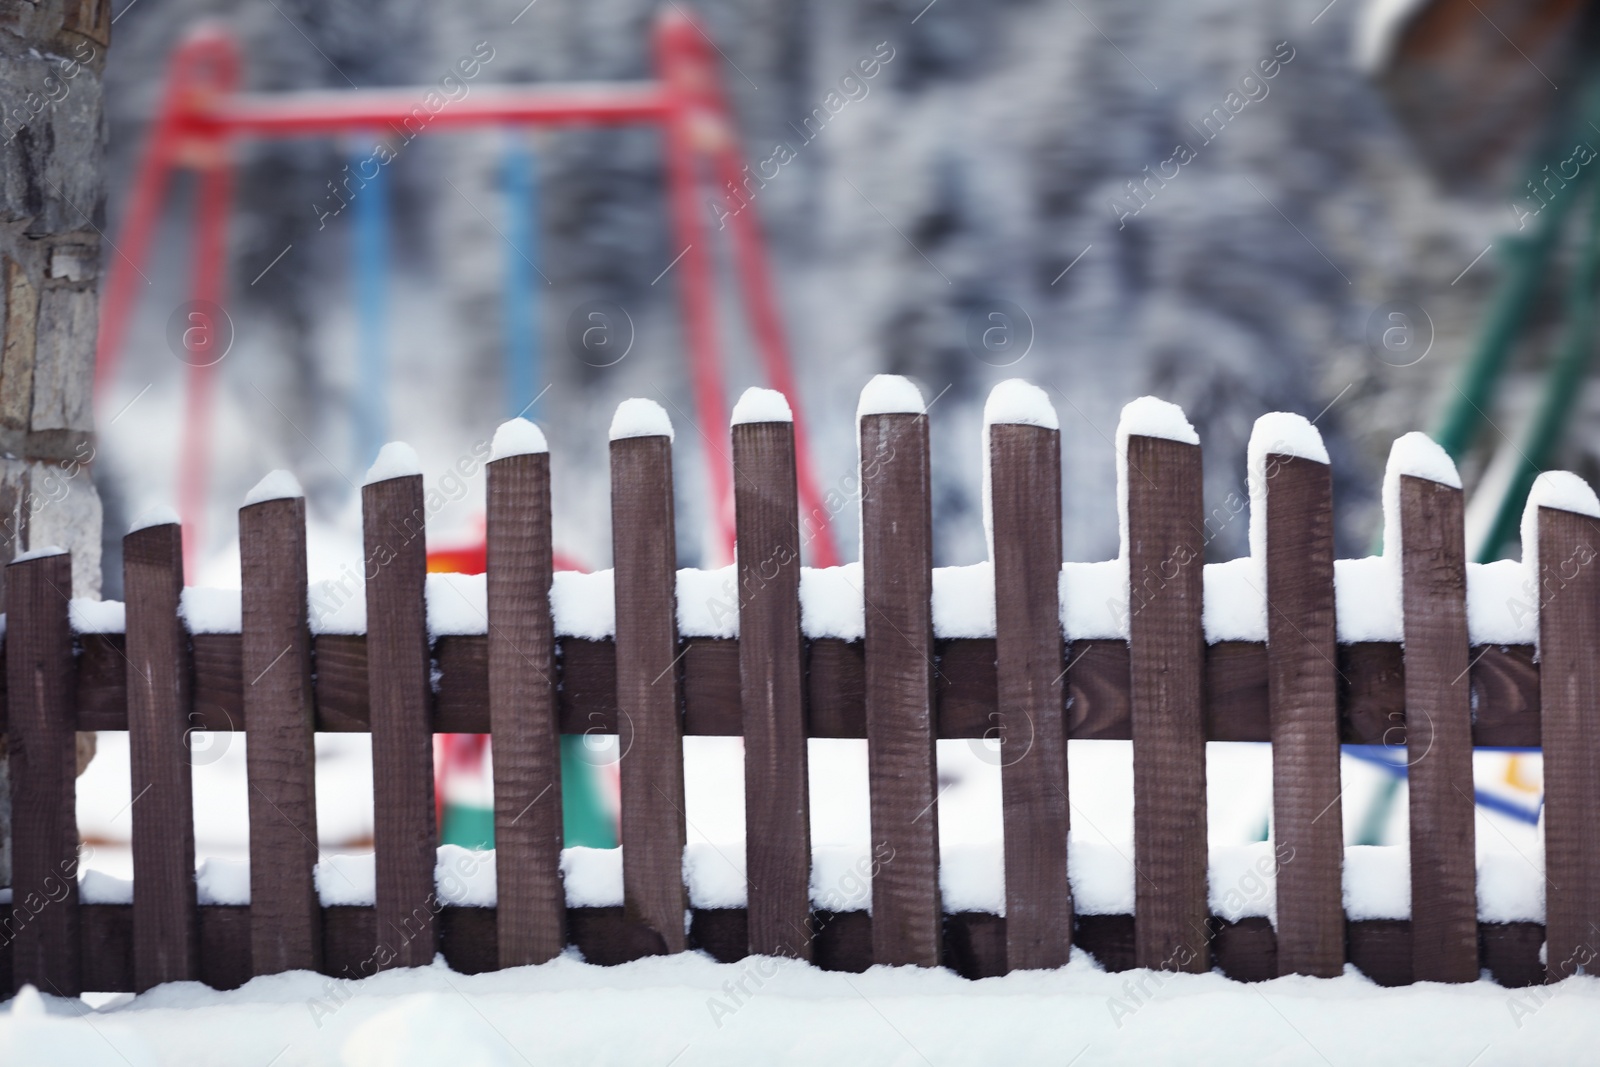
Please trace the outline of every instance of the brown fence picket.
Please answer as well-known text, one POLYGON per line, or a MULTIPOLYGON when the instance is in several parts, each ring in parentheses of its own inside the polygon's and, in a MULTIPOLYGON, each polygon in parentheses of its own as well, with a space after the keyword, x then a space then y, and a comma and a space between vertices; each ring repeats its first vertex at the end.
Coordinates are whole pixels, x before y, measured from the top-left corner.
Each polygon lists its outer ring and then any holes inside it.
POLYGON ((670 437, 656 435, 619 438, 611 442, 612 510, 616 624, 615 628, 624 894, 627 917, 650 933, 660 952, 681 952, 688 947, 684 921, 688 903, 681 866, 686 837, 682 724, 680 716, 676 608, 676 553, 670 437))
POLYGON ((931 515, 927 414, 867 414, 860 418, 862 557, 864 575, 866 723, 869 756, 870 824, 875 873, 872 879, 872 957, 875 963, 935 967, 941 963, 942 915, 940 891, 931 608, 931 515))
POLYGON ((318 858, 311 645, 308 626, 305 500, 299 496, 265 500, 242 507, 239 512, 241 571, 241 690, 248 741, 246 747, 251 895, 250 932, 252 972, 258 975, 319 968, 322 961, 321 909, 313 874, 318 858))
POLYGON ((1547 981, 1555 982, 1580 972, 1592 974, 1600 969, 1600 783, 1600 723, 1595 714, 1594 699, 1600 685, 1600 568, 1595 557, 1600 548, 1600 522, 1588 516, 1551 508, 1539 508, 1537 538, 1542 724, 1547 981))
POLYGON ((1036 426, 999 424, 989 427, 995 595, 998 720, 1002 790, 1006 910, 1005 936, 1007 969, 1038 969, 1065 966, 1070 955, 1073 907, 1067 872, 1069 816, 1059 586, 1061 567, 1061 487, 1059 431, 1036 426))
POLYGON ((1203 700, 1205 645, 1202 617, 1204 527, 1200 446, 1179 441, 1134 435, 1127 440, 1130 672, 1134 791, 1135 948, 1136 966, 1201 973, 1210 969, 1207 886, 1208 863, 1203 700))
POLYGON ((799 601, 800 541, 793 424, 788 422, 755 422, 731 427, 737 538, 738 656, 744 744, 748 918, 748 947, 751 954, 812 957, 809 887, 811 863, 808 768, 799 601))
POLYGON ((1265 576, 1268 632, 1267 651, 1273 763, 1273 831, 1275 840, 1278 974, 1341 975, 1346 957, 1342 892, 1343 836, 1342 826, 1333 559, 1332 471, 1327 463, 1309 458, 1270 454, 1266 457, 1265 576))
POLYGON ((563 842, 563 808, 558 733, 553 629, 549 598, 552 579, 551 503, 548 452, 503 456, 487 465, 487 519, 488 701, 492 738, 499 967, 542 963, 560 954, 566 946, 565 899, 559 864, 563 842))
POLYGON ((1475 799, 1472 766, 1471 709, 1462 490, 1406 474, 1400 478, 1405 714, 1409 787, 1412 958, 1414 981, 1471 982, 1479 977, 1476 912, 1475 799))
POLYGON ((193 980, 199 976, 199 935, 195 873, 195 835, 188 731, 191 725, 191 684, 187 635, 178 614, 183 580, 182 531, 177 522, 136 529, 123 539, 123 558, 126 617, 125 665, 129 736, 132 834, 131 846, 135 891, 133 906, 133 946, 135 986, 141 992, 168 981, 193 980))
POLYGON ((376 855, 376 961, 379 966, 426 966, 434 960, 437 942, 435 875, 437 840, 434 805, 429 642, 425 614, 426 548, 423 480, 420 475, 405 474, 365 484, 362 491, 366 581, 368 683, 370 697, 374 787, 374 848, 376 855))
POLYGON ((5 593, 7 626, 5 647, 12 818, 12 902, 3 913, 3 933, 11 941, 13 986, 32 984, 43 992, 71 998, 81 993, 78 839, 75 798, 74 668, 70 625, 71 559, 66 552, 13 562, 6 567, 5 593))

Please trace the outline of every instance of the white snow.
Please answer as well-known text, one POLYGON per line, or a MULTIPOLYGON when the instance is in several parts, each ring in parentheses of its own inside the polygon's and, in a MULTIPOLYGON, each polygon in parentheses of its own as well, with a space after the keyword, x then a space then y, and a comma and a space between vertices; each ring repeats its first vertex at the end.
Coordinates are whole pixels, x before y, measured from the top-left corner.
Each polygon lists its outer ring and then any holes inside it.
POLYGON ((1063 635, 1068 640, 1109 639, 1127 639, 1129 632, 1129 583, 1127 558, 1089 563, 1067 562, 1063 564, 1059 585, 1059 597, 1063 635))
POLYGON ((217 633, 240 633, 242 628, 242 612, 241 589, 191 586, 183 589, 180 598, 180 613, 190 634, 217 633))
POLYGON ((1420 478, 1458 489, 1462 484, 1456 466, 1442 447, 1421 431, 1413 431, 1394 441, 1386 465, 1382 488, 1384 524, 1384 555, 1399 559, 1401 542, 1403 538, 1400 508, 1400 479, 1404 476, 1420 478))
POLYGON ((347 568, 342 578, 313 580, 308 583, 308 613, 311 633, 316 634, 337 634, 352 635, 365 633, 367 619, 364 581, 358 573, 347 568))
POLYGON ((1357 68, 1370 76, 1377 76, 1387 64, 1396 45, 1413 19, 1426 5, 1426 0, 1367 0, 1358 10, 1351 39, 1354 62, 1357 68))
POLYGON ((773 422, 793 423, 792 411, 785 396, 777 390, 755 387, 747 388, 733 407, 731 418, 731 425, 773 422))
POLYGON ((143 512, 130 526, 128 532, 132 533, 144 529, 158 526, 179 524, 181 520, 175 509, 168 505, 156 505, 143 512))
POLYGON ((1042 389, 1021 379, 1008 379, 997 384, 991 391, 984 405, 981 435, 981 492, 983 520, 989 559, 994 559, 992 487, 991 427, 998 424, 1028 425, 1059 431, 1059 421, 1055 409, 1042 389))
POLYGON ((1438 1063, 1496 1067, 1507 1064, 1581 1062, 1600 1034, 1600 982, 1582 976, 1548 988, 1509 990, 1487 981, 1381 989, 1354 971, 1330 980, 1296 976, 1245 985, 1216 974, 1188 975, 1141 970, 1106 974, 1080 949, 1066 968, 970 982, 944 969, 876 967, 855 976, 772 956, 719 965, 700 953, 650 957, 617 967, 596 967, 569 954, 543 965, 472 975, 455 974, 441 961, 427 968, 390 970, 368 978, 334 978, 302 971, 255 979, 231 993, 180 982, 91 1010, 79 1001, 21 993, 0 1018, 0 1060, 22 1067, 214 1063, 343 1064, 349 1067, 437 1067, 440 1063, 500 1067, 529 1063, 761 1064, 1174 1063, 1192 1067, 1246 1064, 1438 1063))
POLYGON ((1304 458, 1327 465, 1330 461, 1320 434, 1310 422, 1300 415, 1286 412, 1275 412, 1263 415, 1255 421, 1247 449, 1247 473, 1250 502, 1249 542, 1251 555, 1263 560, 1266 556, 1266 497, 1270 480, 1277 472, 1277 466, 1268 471, 1268 456, 1274 455, 1304 458))
POLYGON ((504 422, 496 429, 491 446, 491 461, 527 454, 543 454, 549 451, 546 437, 539 426, 526 418, 517 417, 504 422))
POLYGON ((974 638, 993 637, 996 632, 996 611, 993 563, 983 562, 966 566, 933 568, 931 576, 932 582, 931 610, 934 633, 941 638, 974 638))
POLYGON ((1058 416, 1045 391, 1036 385, 1021 379, 1007 379, 995 385, 988 395, 983 411, 983 423, 986 429, 995 424, 1017 424, 1037 426, 1048 429, 1059 429, 1058 416))
POLYGON ((120 601, 105 601, 88 598, 72 598, 69 602, 69 619, 72 630, 77 633, 96 633, 115 634, 124 633, 126 628, 125 604, 120 601))
POLYGON ((1207 642, 1236 641, 1264 642, 1267 638, 1266 574, 1264 560, 1251 556, 1203 566, 1203 623, 1207 642))
POLYGON ((430 573, 425 578, 426 616, 430 639, 452 635, 480 635, 488 632, 486 578, 484 574, 430 573))
POLYGON ((1197 433, 1181 408, 1176 404, 1147 395, 1129 402, 1122 408, 1117 431, 1116 448, 1119 454, 1125 454, 1127 439, 1132 436, 1163 438, 1194 445, 1200 444, 1197 433))
POLYGON ((707 570, 686 568, 676 571, 676 615, 679 632, 682 637, 734 638, 738 636, 740 597, 736 565, 707 570))
POLYGON ((396 478, 422 475, 422 465, 416 452, 408 443, 393 441, 382 446, 378 455, 364 477, 363 487, 396 478))
POLYGON ((879 374, 870 379, 860 393, 857 410, 857 420, 867 415, 886 414, 922 414, 925 409, 925 402, 917 385, 908 378, 899 375, 879 374))
POLYGON ((67 554, 66 550, 58 546, 51 545, 25 551, 17 554, 11 562, 18 563, 67 554))
POLYGON ((270 472, 248 491, 243 502, 244 507, 272 500, 300 498, 304 496, 303 488, 293 474, 286 470, 278 469, 270 472))
POLYGON ((1401 598, 1397 569, 1391 560, 1383 556, 1335 560, 1334 567, 1336 616, 1339 641, 1345 643, 1376 641, 1395 642, 1402 640, 1401 598))
POLYGON ((801 568, 800 595, 803 633, 812 638, 837 638, 848 641, 864 639, 864 570, 858 561, 831 568, 801 568))
POLYGON ((614 571, 607 569, 590 573, 571 571, 555 571, 550 594, 554 629, 558 635, 597 640, 612 636, 615 628, 614 571))
POLYGON ((621 402, 615 412, 609 431, 610 441, 636 437, 665 436, 670 440, 674 440, 674 429, 667 413, 656 401, 646 398, 630 398, 621 402))
POLYGON ((216 905, 248 905, 250 901, 249 861, 220 857, 208 857, 198 864, 196 876, 198 903, 216 905))
POLYGON ((1593 489, 1580 477, 1568 471, 1548 471, 1538 474, 1530 490, 1520 524, 1522 551, 1522 581, 1526 585, 1520 594, 1534 616, 1532 627, 1536 642, 1538 629, 1536 621, 1541 580, 1538 552, 1538 512, 1541 507, 1593 517, 1600 517, 1600 502, 1593 489))
MULTIPOLYGON (((1261 916, 1275 919, 1275 857, 1270 841, 1239 845, 1214 845, 1209 848, 1208 897, 1212 913, 1229 920, 1261 916)), ((1405 845, 1352 846, 1345 846, 1343 893, 1345 911, 1351 920, 1410 918, 1409 850, 1405 845)), ((1132 914, 1135 906, 1135 872, 1130 851, 1074 830, 1069 841, 1069 873, 1077 914, 1132 914)), ((1544 906, 1541 859, 1506 849, 1480 849, 1477 862, 1478 916, 1482 922, 1543 922, 1544 906)), ((941 848, 940 884, 944 911, 1005 914, 1003 847, 999 840, 950 842, 941 848)), ((743 842, 694 841, 685 846, 682 873, 692 907, 700 909, 746 907, 746 856, 743 842)), ((871 852, 865 843, 814 845, 810 896, 817 909, 870 910, 871 852)), ((624 903, 623 850, 574 847, 562 851, 561 868, 568 907, 613 907, 624 903)), ((495 852, 439 845, 434 878, 439 901, 452 906, 495 907, 497 900, 495 852)), ((323 852, 313 872, 322 905, 372 906, 376 882, 374 853, 323 852)), ((200 904, 249 904, 249 860, 208 858, 196 871, 200 904)), ((80 873, 80 898, 86 904, 129 904, 133 900, 134 881, 90 868, 80 873)))
POLYGON ((1538 597, 1536 591, 1528 583, 1529 572, 1522 561, 1499 560, 1484 564, 1468 562, 1466 567, 1469 638, 1473 644, 1537 644, 1538 597))
POLYGON ((1115 439, 1115 450, 1119 531, 1119 558, 1126 559, 1129 553, 1129 492, 1128 443, 1131 436, 1162 438, 1195 445, 1199 444, 1198 435, 1179 406, 1152 396, 1143 396, 1127 403, 1121 413, 1115 439))

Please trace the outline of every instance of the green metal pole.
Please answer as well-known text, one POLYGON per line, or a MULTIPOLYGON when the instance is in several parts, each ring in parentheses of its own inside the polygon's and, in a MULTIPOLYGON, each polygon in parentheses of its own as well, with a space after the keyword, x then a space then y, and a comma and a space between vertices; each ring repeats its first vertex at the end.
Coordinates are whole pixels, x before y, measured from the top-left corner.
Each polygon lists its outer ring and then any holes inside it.
POLYGON ((1502 277, 1486 313, 1477 344, 1465 364, 1433 437, 1459 463, 1486 417, 1493 387, 1505 367, 1523 325, 1537 297, 1547 262, 1558 240, 1565 217, 1600 161, 1592 161, 1570 179, 1555 176, 1566 185, 1548 190, 1542 183, 1551 176, 1547 171, 1570 158, 1577 142, 1591 142, 1596 130, 1593 122, 1600 118, 1600 80, 1592 73, 1576 107, 1563 109, 1552 119, 1536 160, 1545 161, 1531 171, 1528 181, 1550 197, 1537 212, 1531 233, 1519 233, 1501 239, 1502 277))
POLYGON ((1590 223, 1577 269, 1573 274, 1566 298, 1567 322, 1555 363, 1547 379, 1544 393, 1516 460, 1516 472, 1498 506, 1490 532, 1479 553, 1479 562, 1494 560, 1516 533, 1528 493, 1537 474, 1550 462, 1589 368, 1595 345, 1595 291, 1600 279, 1600 186, 1596 186, 1590 209, 1590 223))

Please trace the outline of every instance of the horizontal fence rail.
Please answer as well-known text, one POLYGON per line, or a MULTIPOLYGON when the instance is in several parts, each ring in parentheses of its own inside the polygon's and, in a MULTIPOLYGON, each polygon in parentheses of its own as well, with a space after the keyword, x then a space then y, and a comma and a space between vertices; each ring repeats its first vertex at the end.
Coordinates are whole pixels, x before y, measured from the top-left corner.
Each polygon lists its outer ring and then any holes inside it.
POLYGON ((476 634, 430 626, 423 481, 413 453, 388 445, 364 485, 365 632, 331 632, 308 617, 304 500, 288 475, 270 475, 240 509, 241 581, 236 633, 186 612, 179 526, 143 524, 124 543, 126 616, 70 600, 69 558, 43 551, 8 565, 0 719, 11 758, 14 888, 0 916, 0 985, 61 993, 134 991, 185 978, 232 989, 255 975, 305 968, 344 978, 443 958, 464 973, 546 961, 571 946, 597 964, 699 948, 726 962, 752 954, 798 956, 826 969, 861 970, 875 963, 945 965, 971 977, 1062 965, 1077 945, 1111 969, 1220 970, 1237 979, 1339 974, 1350 962, 1382 984, 1493 978, 1520 986, 1591 969, 1600 897, 1600 584, 1593 567, 1600 530, 1595 494, 1570 474, 1541 476, 1524 527, 1526 582, 1495 585, 1464 562, 1460 481, 1438 447, 1415 434, 1396 442, 1384 488, 1389 554, 1353 567, 1333 559, 1331 478, 1319 437, 1298 416, 1265 416, 1250 443, 1251 557, 1210 570, 1201 559, 1211 522, 1200 494, 1200 442, 1178 409, 1146 397, 1125 408, 1117 439, 1122 550, 1110 637, 1070 622, 1082 565, 1062 565, 1060 429, 1044 393, 1018 381, 997 386, 984 415, 985 513, 993 569, 960 606, 979 623, 952 628, 933 567, 927 416, 909 381, 879 377, 863 393, 860 413, 863 562, 828 579, 860 600, 861 625, 809 624, 792 429, 782 397, 755 390, 736 406, 731 442, 739 561, 730 578, 737 637, 682 625, 686 576, 676 576, 671 423, 650 401, 626 402, 611 429, 615 624, 563 633, 553 590, 549 461, 542 434, 520 419, 500 429, 488 469, 487 574, 476 634), (1545 750, 1546 923, 1478 921, 1471 758, 1474 746, 1545 750), (1272 743, 1276 920, 1213 916, 1207 897, 1205 744, 1215 740, 1272 743), (1409 770, 1412 920, 1347 918, 1342 907, 1341 744, 1386 745, 1409 770), (1079 914, 1071 893, 1066 745, 1072 738, 1133 741, 1135 906, 1131 915, 1079 914), (950 909, 940 896, 936 740, 998 741, 1004 834, 1004 915, 950 909), (693 907, 685 884, 684 736, 745 738, 746 908, 693 907), (449 904, 436 891, 432 734, 485 732, 493 737, 496 907, 449 904), (870 786, 871 910, 823 911, 813 901, 806 738, 864 738, 870 786), (621 906, 572 906, 562 888, 560 735, 617 734, 622 795, 621 906), (374 904, 324 904, 317 894, 315 732, 371 732, 376 802, 374 904), (130 731, 134 804, 132 905, 81 902, 74 808, 74 731, 130 731), (250 904, 197 900, 188 738, 192 731, 249 731, 250 904), (1509 587, 1531 614, 1517 641, 1484 640, 1483 599, 1509 587), (1208 613, 1244 589, 1260 599, 1253 641, 1224 637, 1208 613))

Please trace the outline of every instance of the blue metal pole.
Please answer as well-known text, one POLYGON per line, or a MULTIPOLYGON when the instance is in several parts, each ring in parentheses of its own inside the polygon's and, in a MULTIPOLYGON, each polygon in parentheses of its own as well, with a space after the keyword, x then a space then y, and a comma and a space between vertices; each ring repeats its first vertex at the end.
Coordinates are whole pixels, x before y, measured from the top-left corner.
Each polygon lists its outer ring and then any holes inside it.
POLYGON ((358 371, 355 392, 355 458, 358 470, 371 463, 388 436, 388 410, 387 305, 386 274, 389 264, 386 176, 381 165, 372 179, 358 172, 362 162, 371 163, 370 141, 364 139, 351 164, 351 170, 364 184, 354 191, 354 256, 358 338, 358 371))
POLYGON ((528 407, 538 394, 542 368, 538 326, 540 313, 535 267, 538 257, 537 228, 537 176, 535 156, 524 134, 514 132, 508 137, 501 178, 505 195, 507 250, 503 306, 505 358, 506 415, 535 418, 538 409, 528 407))

